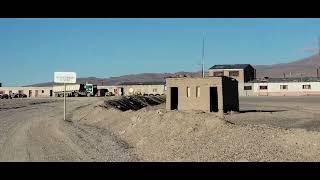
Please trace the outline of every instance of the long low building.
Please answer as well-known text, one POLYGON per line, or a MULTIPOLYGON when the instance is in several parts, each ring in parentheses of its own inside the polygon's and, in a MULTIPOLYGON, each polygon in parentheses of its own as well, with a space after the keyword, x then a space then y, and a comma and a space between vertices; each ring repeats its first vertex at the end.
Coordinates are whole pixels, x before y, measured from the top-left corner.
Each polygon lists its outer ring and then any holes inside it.
POLYGON ((241 87, 241 91, 239 88, 239 95, 242 96, 303 96, 320 95, 320 79, 316 78, 285 78, 287 79, 279 78, 272 78, 274 79, 255 80, 251 82, 246 83, 241 87))
POLYGON ((104 94, 101 92, 111 92, 118 96, 125 95, 123 96, 136 95, 164 95, 166 90, 166 88, 164 82, 131 82, 129 83, 122 83, 121 85, 109 86, 98 86, 98 94, 104 94))
POLYGON ((7 95, 15 94, 24 94, 28 96, 26 97, 52 97, 53 95, 53 87, 0 87, 0 94, 9 94, 7 95))

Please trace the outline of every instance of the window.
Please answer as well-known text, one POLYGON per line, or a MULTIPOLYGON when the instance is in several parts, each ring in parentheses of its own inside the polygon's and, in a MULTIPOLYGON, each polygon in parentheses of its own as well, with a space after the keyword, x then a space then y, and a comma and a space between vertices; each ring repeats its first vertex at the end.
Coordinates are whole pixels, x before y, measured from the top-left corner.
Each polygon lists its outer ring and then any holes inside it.
POLYGON ((268 89, 268 86, 260 86, 259 88, 260 90, 264 90, 268 89))
POLYGON ((190 87, 187 87, 187 97, 190 97, 190 87))
POLYGON ((200 97, 200 87, 198 85, 196 88, 196 97, 200 97))
POLYGON ((244 86, 244 90, 252 90, 252 86, 244 86))
POLYGON ((223 76, 224 75, 223 71, 217 71, 213 73, 213 76, 218 77, 219 76, 223 76))
POLYGON ((44 90, 42 90, 42 93, 44 93, 44 90))
POLYGON ((305 89, 311 89, 311 85, 303 85, 302 88, 305 89))
POLYGON ((287 90, 288 89, 288 85, 280 85, 280 89, 287 90))
POLYGON ((229 71, 229 76, 239 76, 239 71, 229 71))
POLYGON ((157 89, 153 89, 153 92, 157 92, 157 89))

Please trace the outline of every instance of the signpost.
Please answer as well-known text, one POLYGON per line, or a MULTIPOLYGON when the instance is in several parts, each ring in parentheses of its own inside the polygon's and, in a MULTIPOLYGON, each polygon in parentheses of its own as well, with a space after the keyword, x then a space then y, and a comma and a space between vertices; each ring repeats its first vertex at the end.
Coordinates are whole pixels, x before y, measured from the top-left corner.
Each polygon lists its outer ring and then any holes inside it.
POLYGON ((64 85, 64 120, 66 120, 66 84, 69 83, 69 84, 72 83, 76 83, 76 73, 74 72, 54 72, 54 82, 57 83, 63 83, 64 85))

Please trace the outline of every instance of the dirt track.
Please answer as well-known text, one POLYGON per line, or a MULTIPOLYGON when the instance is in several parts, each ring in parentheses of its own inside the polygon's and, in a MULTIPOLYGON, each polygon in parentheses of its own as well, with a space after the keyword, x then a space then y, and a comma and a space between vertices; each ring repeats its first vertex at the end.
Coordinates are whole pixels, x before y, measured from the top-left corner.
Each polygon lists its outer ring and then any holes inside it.
MULTIPOLYGON (((69 122, 63 121, 63 101, 60 99, 49 99, 51 100, 42 99, 28 100, 14 99, 12 100, 1 100, 0 119, 0 160, 3 161, 137 161, 136 157, 130 153, 130 149, 126 143, 118 139, 109 131, 88 126, 83 126, 74 122, 69 122)), ((68 100, 68 112, 91 105, 99 100, 96 98, 73 98, 68 100)))

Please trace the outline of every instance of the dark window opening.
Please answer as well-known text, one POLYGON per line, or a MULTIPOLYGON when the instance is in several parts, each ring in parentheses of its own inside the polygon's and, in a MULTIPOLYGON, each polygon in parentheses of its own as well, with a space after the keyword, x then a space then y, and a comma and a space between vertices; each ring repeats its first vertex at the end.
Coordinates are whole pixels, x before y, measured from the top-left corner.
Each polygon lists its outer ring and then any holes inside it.
POLYGON ((268 86, 260 86, 260 88, 259 86, 260 90, 264 90, 268 89, 268 86))
POLYGON ((302 88, 305 89, 311 89, 311 85, 303 85, 302 88))
POLYGON ((280 85, 280 89, 286 89, 284 90, 288 89, 288 85, 280 85))
POLYGON ((244 90, 252 90, 252 86, 244 86, 244 90))
POLYGON ((239 76, 239 71, 229 71, 229 76, 239 76))
POLYGON ((222 76, 224 75, 223 71, 216 71, 218 72, 214 72, 213 75, 213 76, 217 77, 222 76))

